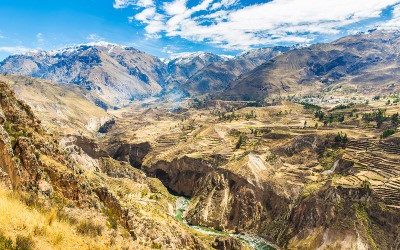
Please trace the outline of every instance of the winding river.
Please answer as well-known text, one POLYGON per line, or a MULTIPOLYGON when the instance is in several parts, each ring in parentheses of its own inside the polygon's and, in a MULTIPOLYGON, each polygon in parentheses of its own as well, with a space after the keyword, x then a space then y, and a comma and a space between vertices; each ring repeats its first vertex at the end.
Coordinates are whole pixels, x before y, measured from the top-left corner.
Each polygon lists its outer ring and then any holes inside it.
POLYGON ((187 225, 192 228, 202 233, 210 235, 221 236, 230 236, 234 238, 238 239, 246 244, 251 248, 255 250, 273 250, 278 249, 270 243, 269 243, 264 239, 258 236, 251 235, 245 234, 234 234, 216 230, 209 228, 197 226, 189 225, 185 219, 184 216, 188 208, 190 200, 184 197, 178 197, 176 203, 176 209, 175 213, 176 219, 187 225))

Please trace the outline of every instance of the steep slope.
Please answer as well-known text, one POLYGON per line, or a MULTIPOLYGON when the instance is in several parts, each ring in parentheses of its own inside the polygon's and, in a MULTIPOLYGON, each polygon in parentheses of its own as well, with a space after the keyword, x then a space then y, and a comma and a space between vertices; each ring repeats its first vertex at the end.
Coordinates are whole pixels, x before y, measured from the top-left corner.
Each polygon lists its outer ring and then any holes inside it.
POLYGON ((225 61, 225 59, 217 55, 211 53, 201 52, 195 53, 190 53, 186 55, 182 55, 175 58, 168 62, 167 67, 168 72, 173 80, 171 81, 183 82, 192 76, 197 72, 212 63, 221 62, 225 61))
POLYGON ((371 92, 371 87, 377 94, 382 87, 391 91, 390 86, 396 87, 400 79, 399 51, 400 33, 375 31, 367 34, 360 34, 343 38, 331 43, 314 45, 306 48, 295 49, 277 57, 270 61, 243 75, 224 91, 225 98, 230 99, 255 100, 263 101, 265 97, 282 96, 305 93, 316 93, 316 90, 321 90, 328 86, 342 83, 355 86, 355 91, 361 92, 367 89, 371 92))
MULTIPOLYGON (((370 146, 358 137, 378 137, 382 131, 376 131, 362 122, 362 117, 369 105, 352 106, 346 113, 346 123, 334 123, 324 126, 315 116, 314 111, 297 104, 285 102, 280 105, 235 109, 220 104, 202 109, 191 109, 180 112, 169 112, 159 107, 140 110, 136 108, 124 111, 126 115, 116 120, 116 124, 102 139, 103 147, 113 158, 129 162, 162 181, 172 192, 190 199, 188 208, 183 216, 189 224, 229 232, 260 236, 285 249, 398 249, 400 220, 398 207, 399 187, 398 141, 372 140, 370 146), (347 145, 340 145, 337 136, 338 132, 345 133, 352 142, 347 145), (376 152, 378 145, 393 153, 376 152), (348 163, 350 155, 355 164, 348 163), (357 148, 356 153, 349 148, 357 148), (383 174, 378 176, 374 172, 383 174)), ((391 109, 398 111, 398 104, 391 109)), ((387 120, 385 126, 392 122, 387 120)), ((337 113, 331 113, 334 118, 337 113)))
POLYGON ((61 132, 64 134, 77 134, 90 135, 96 133, 100 126, 106 121, 110 119, 110 117, 105 110, 95 105, 97 99, 91 95, 88 90, 72 84, 64 84, 62 85, 45 80, 19 76, 0 76, 0 81, 5 82, 14 90, 17 98, 25 101, 32 109, 41 121, 43 126, 50 131, 54 133, 61 132))
POLYGON ((251 50, 234 58, 222 61, 214 62, 204 67, 194 74, 183 84, 182 89, 192 94, 191 95, 213 93, 225 89, 230 86, 230 83, 234 81, 239 76, 250 71, 278 55, 289 50, 287 47, 276 47, 272 48, 264 48, 251 50))
POLYGON ((42 78, 61 83, 74 83, 83 87, 92 92, 104 101, 110 105, 122 105, 128 103, 131 99, 154 94, 160 92, 165 82, 166 74, 166 70, 165 65, 157 58, 133 48, 120 46, 111 44, 99 43, 100 44, 83 45, 56 51, 45 52, 43 51, 29 53, 24 55, 18 55, 10 56, 0 63, 0 73, 15 74, 42 78))
POLYGON ((77 145, 69 145, 68 152, 59 147, 57 138, 45 133, 38 120, 29 106, 16 99, 13 92, 6 83, 0 81, 0 209, 0 248, 5 244, 7 249, 15 245, 17 249, 75 249, 84 247, 88 249, 141 249, 160 248, 175 249, 183 247, 190 249, 209 249, 212 238, 195 232, 174 218, 175 197, 171 196, 158 180, 146 177, 144 173, 131 167, 130 165, 107 158, 92 158, 93 166, 76 161, 79 156, 89 158, 77 145))

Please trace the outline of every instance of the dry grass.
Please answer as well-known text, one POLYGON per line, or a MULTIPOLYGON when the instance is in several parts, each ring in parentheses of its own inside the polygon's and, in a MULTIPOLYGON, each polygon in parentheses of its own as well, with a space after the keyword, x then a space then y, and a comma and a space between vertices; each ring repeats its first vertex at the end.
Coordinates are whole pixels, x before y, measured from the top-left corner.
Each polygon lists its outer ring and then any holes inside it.
POLYGON ((15 193, 0 187, 0 230, 3 238, 10 240, 21 249, 109 249, 111 248, 120 249, 124 246, 109 246, 110 239, 102 235, 100 226, 85 222, 87 226, 80 226, 81 231, 90 228, 90 234, 80 233, 79 228, 57 217, 54 209, 49 212, 42 212, 35 208, 29 207, 20 200, 15 193))

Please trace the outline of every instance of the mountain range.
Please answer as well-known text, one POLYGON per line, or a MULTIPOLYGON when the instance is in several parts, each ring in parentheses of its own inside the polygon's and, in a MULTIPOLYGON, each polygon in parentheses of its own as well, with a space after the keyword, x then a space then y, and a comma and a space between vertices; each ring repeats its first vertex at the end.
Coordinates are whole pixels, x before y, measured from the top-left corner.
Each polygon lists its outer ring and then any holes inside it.
POLYGON ((396 84, 399 80, 399 53, 400 33, 394 32, 370 31, 372 32, 345 37, 333 42, 298 48, 278 47, 254 49, 231 58, 203 52, 192 53, 177 57, 167 62, 163 62, 158 58, 133 48, 107 43, 97 43, 77 46, 60 50, 31 52, 23 55, 12 55, 0 63, 0 73, 22 75, 46 79, 61 83, 71 83, 81 86, 93 94, 97 105, 104 108, 123 106, 135 99, 175 92, 192 97, 209 96, 215 99, 255 100, 263 102, 270 97, 313 93, 317 89, 321 91, 333 85, 347 84, 353 91, 362 92, 372 88, 378 91, 393 91, 399 88, 396 84))
POLYGON ((32 52, 22 55, 14 55, 10 56, 0 63, 0 73, 21 75, 45 79, 61 83, 73 83, 82 87, 98 97, 96 101, 98 105, 103 107, 124 105, 137 98, 152 96, 177 90, 185 95, 191 95, 204 94, 210 91, 221 90, 228 86, 228 83, 240 75, 249 71, 288 49, 284 47, 269 48, 252 50, 233 58, 224 57, 210 53, 201 52, 189 54, 175 58, 165 63, 155 57, 134 48, 106 43, 94 43, 96 44, 81 45, 54 51, 40 51, 32 52), (199 77, 203 79, 198 81, 199 77))
POLYGON ((400 32, 387 32, 375 31, 365 34, 361 34, 345 37, 331 43, 319 44, 308 47, 292 50, 264 63, 253 70, 243 74, 223 92, 229 99, 263 100, 269 96, 279 96, 292 95, 296 93, 316 93, 325 89, 344 84, 353 91, 358 93, 373 92, 377 94, 381 92, 389 93, 399 89, 398 83, 400 79, 400 56, 399 52, 400 38, 400 32))

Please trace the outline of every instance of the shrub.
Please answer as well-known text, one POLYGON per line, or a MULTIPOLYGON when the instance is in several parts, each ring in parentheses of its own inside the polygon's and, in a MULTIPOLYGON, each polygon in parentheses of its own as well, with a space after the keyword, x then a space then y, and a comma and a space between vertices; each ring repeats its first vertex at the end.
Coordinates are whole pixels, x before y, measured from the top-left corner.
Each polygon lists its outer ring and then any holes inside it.
POLYGON ((400 123, 399 113, 395 113, 397 114, 393 114, 391 117, 391 122, 394 127, 397 127, 400 123))
POLYGON ((34 243, 31 237, 27 236, 19 235, 16 238, 16 242, 15 249, 18 250, 29 250, 33 249, 34 243))
POLYGON ((332 108, 331 111, 338 110, 342 110, 347 109, 353 106, 355 104, 343 105, 345 104, 341 104, 339 105, 338 105, 332 108))
POLYGON ((0 249, 8 250, 12 250, 13 248, 13 244, 12 240, 6 237, 2 234, 0 232, 0 249))
POLYGON ((304 102, 303 102, 299 104, 303 105, 304 109, 313 110, 320 110, 321 108, 321 107, 317 105, 304 102))
POLYGON ((253 110, 250 112, 245 114, 245 118, 246 120, 255 119, 256 117, 256 115, 254 111, 253 110))
POLYGON ((382 139, 386 138, 396 133, 396 130, 394 129, 388 129, 386 130, 382 133, 380 137, 382 138, 380 139, 382 139))
POLYGON ((348 141, 348 139, 347 134, 340 132, 335 136, 334 140, 335 142, 336 143, 342 145, 342 144, 346 144, 348 141))
POLYGON ((236 149, 240 149, 240 148, 245 142, 245 138, 242 134, 238 136, 240 137, 239 138, 237 142, 235 147, 236 149))
POLYGON ((382 126, 383 122, 387 120, 388 118, 385 114, 385 110, 378 109, 372 113, 364 113, 362 117, 363 121, 367 122, 368 123, 374 121, 376 122, 376 127, 379 128, 382 126))
POLYGON ((118 225, 118 217, 116 213, 111 209, 107 208, 108 209, 105 209, 104 213, 107 217, 108 226, 113 229, 117 229, 118 225))
POLYGON ((98 225, 94 223, 91 221, 83 221, 78 225, 77 230, 80 234, 84 235, 88 235, 93 237, 102 235, 101 234, 103 229, 101 225, 98 225))
POLYGON ((378 95, 376 96, 375 97, 374 95, 373 100, 380 100, 381 97, 378 95))
POLYGON ((316 117, 314 118, 318 118, 321 122, 325 116, 324 112, 320 110, 317 110, 314 115, 316 117))
POLYGON ((162 245, 161 244, 156 242, 152 242, 151 248, 156 249, 161 249, 162 247, 162 245))

